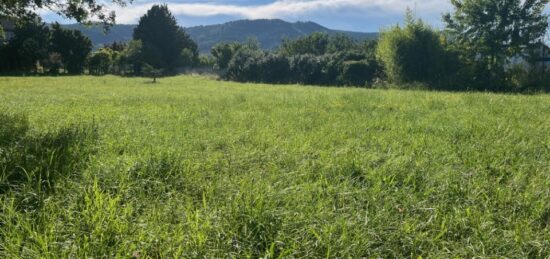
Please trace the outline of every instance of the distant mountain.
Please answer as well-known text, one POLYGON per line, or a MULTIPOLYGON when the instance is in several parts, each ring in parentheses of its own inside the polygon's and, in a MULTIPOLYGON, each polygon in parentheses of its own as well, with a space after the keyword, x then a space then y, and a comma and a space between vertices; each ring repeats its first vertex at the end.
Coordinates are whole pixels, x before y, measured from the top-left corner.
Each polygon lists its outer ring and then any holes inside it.
POLYGON ((186 30, 195 41, 199 44, 199 48, 201 52, 206 52, 210 51, 211 47, 220 42, 237 41, 242 42, 251 37, 257 38, 263 49, 272 49, 280 45, 284 38, 292 39, 309 35, 315 32, 325 32, 331 34, 342 33, 359 40, 376 38, 378 33, 364 33, 341 31, 332 30, 312 22, 301 22, 291 23, 278 19, 276 20, 240 20, 217 25, 201 26, 186 28, 186 30))
MULTIPOLYGON (((313 22, 298 22, 292 23, 277 19, 271 20, 263 19, 259 20, 240 20, 216 25, 200 26, 185 28, 186 31, 199 46, 200 53, 209 53, 210 49, 216 44, 220 42, 243 42, 248 38, 253 37, 257 38, 263 49, 273 49, 280 45, 284 38, 294 39, 300 37, 309 35, 315 32, 324 32, 330 34, 345 34, 357 40, 374 39, 378 37, 378 33, 366 33, 332 30, 313 22)), ((76 24, 63 26, 67 28, 80 30, 92 40, 95 48, 99 48, 105 44, 115 41, 128 41, 132 39, 133 30, 136 25, 116 25, 112 27, 109 33, 103 35, 102 26, 96 26, 88 27, 76 24)))
POLYGON ((100 25, 87 26, 79 24, 70 24, 66 25, 61 26, 67 29, 79 30, 91 40, 95 49, 99 48, 107 44, 113 43, 114 41, 121 42, 127 42, 133 39, 133 31, 136 25, 127 25, 121 24, 115 25, 110 28, 109 32, 105 34, 103 31, 103 27, 100 25))

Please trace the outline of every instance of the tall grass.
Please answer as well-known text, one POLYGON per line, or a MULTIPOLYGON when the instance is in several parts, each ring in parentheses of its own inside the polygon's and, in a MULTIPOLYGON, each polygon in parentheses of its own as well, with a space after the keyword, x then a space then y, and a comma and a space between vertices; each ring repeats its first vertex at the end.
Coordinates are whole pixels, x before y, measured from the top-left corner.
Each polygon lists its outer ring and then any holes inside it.
POLYGON ((2 174, 0 201, 0 257, 132 257, 137 258, 178 257, 326 257, 517 257, 544 258, 550 255, 550 95, 523 96, 474 93, 347 89, 241 84, 216 81, 200 77, 177 77, 161 79, 157 85, 147 84, 148 79, 106 77, 18 78, 0 77, 0 143, 0 167, 2 174), (14 173, 33 172, 33 177, 14 177, 14 173))

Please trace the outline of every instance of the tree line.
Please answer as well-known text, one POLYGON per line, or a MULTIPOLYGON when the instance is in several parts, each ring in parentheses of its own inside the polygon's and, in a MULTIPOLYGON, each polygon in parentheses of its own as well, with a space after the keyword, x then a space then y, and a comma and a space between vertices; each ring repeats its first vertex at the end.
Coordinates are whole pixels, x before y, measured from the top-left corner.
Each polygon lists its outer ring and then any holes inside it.
POLYGON ((522 1, 518 0, 451 0, 455 10, 442 16, 446 27, 442 30, 434 29, 415 16, 411 10, 407 11, 404 25, 396 25, 381 31, 380 39, 373 41, 357 42, 343 35, 330 36, 326 34, 318 33, 295 40, 285 40, 277 50, 264 51, 237 43, 224 43, 216 45, 211 51, 218 68, 223 69, 225 79, 245 82, 286 83, 380 87, 417 87, 446 90, 534 91, 541 90, 550 90, 550 67, 545 67, 541 55, 545 47, 543 39, 548 29, 548 16, 543 11, 549 0, 522 1))
POLYGON ((81 74, 87 71, 92 75, 115 74, 127 75, 164 74, 175 74, 178 67, 193 66, 198 62, 198 53, 197 46, 176 22, 166 5, 158 5, 151 8, 140 20, 134 32, 133 40, 127 43, 114 42, 92 53, 92 42, 79 31, 65 29, 56 23, 50 26, 44 24, 38 16, 32 16, 18 20, 14 30, 15 36, 6 43, 0 47, 0 71, 7 73, 18 73, 81 74))
POLYGON ((133 40, 127 43, 113 43, 93 52, 91 42, 78 31, 64 29, 57 24, 48 27, 36 15, 27 15, 25 19, 19 19, 14 32, 16 36, 0 47, 0 71, 8 72, 81 74, 85 71, 95 75, 109 74, 158 76, 175 74, 185 67, 200 67, 213 69, 225 79, 244 82, 283 83, 340 86, 379 87, 419 87, 450 90, 482 90, 505 91, 548 90, 550 83, 550 76, 542 64, 538 50, 543 46, 542 40, 548 29, 548 15, 543 12, 550 0, 450 0, 455 10, 443 15, 444 29, 436 30, 418 18, 409 10, 403 25, 396 25, 382 30, 378 40, 356 41, 344 35, 332 35, 317 33, 294 40, 284 40, 278 48, 273 50, 262 50, 257 41, 219 43, 212 48, 209 56, 199 56, 196 44, 178 24, 166 5, 155 5, 140 19, 133 36, 133 40), (520 57, 524 62, 515 62, 520 57))

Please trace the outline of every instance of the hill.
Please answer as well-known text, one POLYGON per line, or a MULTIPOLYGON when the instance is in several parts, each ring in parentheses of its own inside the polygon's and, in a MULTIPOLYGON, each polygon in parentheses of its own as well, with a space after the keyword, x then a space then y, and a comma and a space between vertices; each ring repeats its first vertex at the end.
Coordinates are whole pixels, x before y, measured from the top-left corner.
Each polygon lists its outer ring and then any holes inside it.
MULTIPOLYGON (((189 27, 184 29, 190 34, 191 38, 197 42, 201 53, 208 53, 212 46, 220 42, 243 41, 250 37, 256 37, 264 49, 272 49, 278 46, 284 38, 288 38, 292 39, 311 34, 315 32, 323 32, 331 34, 343 33, 357 40, 372 39, 377 38, 377 33, 364 33, 335 30, 329 29, 313 22, 298 22, 292 23, 277 19, 272 20, 263 19, 259 20, 241 20, 215 25, 189 27)), ((132 39, 133 30, 136 25, 116 25, 111 28, 110 32, 104 34, 101 26, 94 26, 88 27, 77 24, 63 25, 67 28, 80 30, 92 40, 95 48, 99 48, 105 44, 115 41, 128 41, 132 39)))
POLYGON ((75 30, 79 30, 91 40, 93 44, 96 49, 106 44, 109 44, 116 41, 119 42, 127 42, 132 39, 133 31, 136 25, 119 24, 112 27, 110 29, 107 33, 104 33, 102 25, 87 26, 79 24, 69 24, 67 25, 62 25, 62 27, 75 30))
POLYGON ((201 52, 208 52, 215 43, 226 41, 244 41, 250 37, 256 37, 261 44, 262 48, 267 49, 272 49, 280 45, 281 41, 285 38, 292 39, 309 35, 315 32, 323 32, 331 34, 342 33, 359 40, 377 38, 377 33, 363 33, 343 31, 332 30, 313 22, 300 22, 290 23, 279 19, 271 20, 261 19, 263 20, 242 20, 230 22, 224 24, 192 27, 186 29, 192 38, 199 44, 199 48, 201 52))

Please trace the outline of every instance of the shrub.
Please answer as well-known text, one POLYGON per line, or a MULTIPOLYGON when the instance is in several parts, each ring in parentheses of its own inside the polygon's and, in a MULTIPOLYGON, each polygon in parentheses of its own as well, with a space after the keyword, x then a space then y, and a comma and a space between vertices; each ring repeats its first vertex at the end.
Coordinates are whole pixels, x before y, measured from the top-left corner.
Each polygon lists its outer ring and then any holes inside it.
POLYGON ((341 80, 343 84, 351 86, 363 86, 371 84, 374 80, 377 70, 374 64, 367 62, 369 61, 363 60, 365 61, 347 61, 343 63, 341 76, 341 80))
POLYGON ((102 49, 100 50, 95 52, 89 57, 88 62, 88 66, 90 74, 97 75, 103 75, 108 73, 112 65, 112 52, 108 49, 102 49))
POLYGON ((403 84, 417 82, 432 84, 444 81, 451 72, 447 60, 447 52, 442 45, 440 34, 421 21, 414 18, 411 13, 408 13, 405 27, 396 26, 382 33, 377 49, 377 55, 382 62, 384 66, 386 74, 390 82, 398 84, 403 84))
POLYGON ((258 81, 268 83, 286 83, 290 81, 290 66, 288 58, 282 55, 273 54, 269 54, 260 59, 259 60, 258 68, 260 73, 261 80, 258 81))
POLYGON ((259 64, 259 60, 263 58, 264 54, 263 52, 249 49, 247 48, 241 48, 235 55, 231 60, 228 66, 228 69, 225 77, 230 80, 238 81, 243 82, 249 81, 254 82, 261 82, 261 72, 259 64))
POLYGON ((316 56, 309 54, 304 55, 297 55, 290 58, 289 61, 290 74, 291 82, 295 83, 310 84, 314 84, 319 82, 322 75, 322 69, 323 67, 319 58, 316 56))

